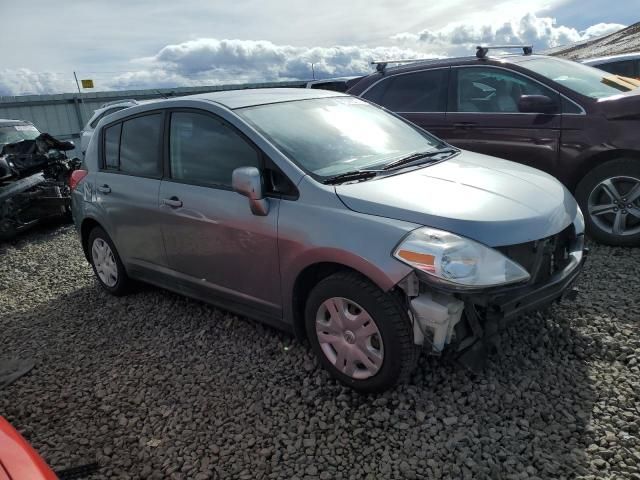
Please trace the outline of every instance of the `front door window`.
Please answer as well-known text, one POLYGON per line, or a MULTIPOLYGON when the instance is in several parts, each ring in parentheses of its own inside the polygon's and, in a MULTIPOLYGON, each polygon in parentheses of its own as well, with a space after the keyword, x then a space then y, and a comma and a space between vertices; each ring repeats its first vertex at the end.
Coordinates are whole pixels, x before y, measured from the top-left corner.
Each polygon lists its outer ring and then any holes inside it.
POLYGON ((457 70, 457 92, 455 104, 451 110, 456 112, 501 113, 519 113, 518 102, 522 95, 542 95, 557 99, 557 94, 534 81, 515 73, 500 69, 479 67, 472 68, 461 68, 457 70))

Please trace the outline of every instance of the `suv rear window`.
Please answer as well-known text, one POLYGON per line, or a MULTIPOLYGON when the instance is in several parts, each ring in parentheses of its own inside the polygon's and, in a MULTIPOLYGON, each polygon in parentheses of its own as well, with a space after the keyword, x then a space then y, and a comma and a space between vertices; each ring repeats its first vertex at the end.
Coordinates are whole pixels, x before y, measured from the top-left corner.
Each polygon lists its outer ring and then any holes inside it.
POLYGON ((104 134, 104 168, 114 170, 133 175, 147 177, 161 177, 161 171, 160 161, 161 155, 161 145, 163 121, 163 114, 158 113, 138 117, 116 124, 105 129, 104 134))
POLYGON ((449 69, 436 69, 427 71, 423 71, 392 76, 379 82, 363 95, 364 98, 395 112, 444 112, 446 108, 449 69))

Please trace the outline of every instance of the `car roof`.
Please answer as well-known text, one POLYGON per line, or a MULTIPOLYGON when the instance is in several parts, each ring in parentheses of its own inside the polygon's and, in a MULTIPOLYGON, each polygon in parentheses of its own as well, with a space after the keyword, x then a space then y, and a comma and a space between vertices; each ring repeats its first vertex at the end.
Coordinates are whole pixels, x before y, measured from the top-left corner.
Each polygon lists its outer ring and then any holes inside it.
POLYGON ((601 64, 608 63, 621 60, 629 60, 640 59, 640 52, 633 52, 629 53, 614 55, 591 58, 583 60, 580 62, 590 65, 597 64, 601 64))
POLYGON ((32 125, 32 123, 27 121, 12 119, 0 119, 0 126, 5 126, 28 125, 32 125))
POLYGON ((169 102, 172 100, 188 100, 199 99, 214 102, 225 106, 230 109, 236 109, 253 106, 293 101, 342 96, 347 96, 345 94, 337 92, 313 89, 295 88, 266 88, 262 89, 250 89, 230 90, 178 97, 172 97, 167 100, 158 100, 158 102, 169 102))
MULTIPOLYGON (((511 63, 515 64, 538 58, 549 58, 549 56, 541 55, 504 54, 498 55, 488 56, 484 58, 479 58, 475 56, 454 57, 420 60, 412 62, 408 61, 400 65, 386 67, 385 74, 393 74, 412 71, 426 67, 445 67, 458 65, 481 64, 490 61, 505 63, 511 63)), ((374 75, 379 72, 373 72, 374 75)))

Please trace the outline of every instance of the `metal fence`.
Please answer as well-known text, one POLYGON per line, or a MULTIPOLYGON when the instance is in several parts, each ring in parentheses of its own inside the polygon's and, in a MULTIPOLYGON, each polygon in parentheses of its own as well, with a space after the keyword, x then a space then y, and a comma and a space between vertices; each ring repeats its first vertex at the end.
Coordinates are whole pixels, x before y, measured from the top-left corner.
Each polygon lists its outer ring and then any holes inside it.
MULTIPOLYGON (((0 118, 25 120, 31 122, 42 132, 47 132, 57 138, 67 140, 77 140, 82 129, 95 110, 105 103, 125 99, 147 100, 165 97, 178 96, 226 90, 246 89, 276 87, 293 87, 300 88, 305 86, 306 81, 294 81, 290 82, 281 82, 223 85, 217 86, 188 87, 87 93, 43 95, 11 96, 0 96, 0 118)), ((79 156, 79 148, 71 154, 79 156)))

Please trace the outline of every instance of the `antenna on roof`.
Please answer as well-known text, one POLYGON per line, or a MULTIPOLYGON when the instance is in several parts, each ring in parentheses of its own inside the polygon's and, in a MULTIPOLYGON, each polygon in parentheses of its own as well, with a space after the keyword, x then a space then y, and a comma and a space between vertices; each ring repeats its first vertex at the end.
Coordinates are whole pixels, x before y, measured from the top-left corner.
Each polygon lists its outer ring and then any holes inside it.
POLYGON ((480 59, 486 58, 489 51, 490 50, 518 49, 523 49, 523 55, 531 55, 533 51, 532 45, 505 45, 503 46, 476 46, 476 57, 480 59))
POLYGON ((396 60, 374 61, 370 62, 371 65, 376 65, 376 71, 383 73, 385 72, 386 68, 389 63, 408 63, 424 61, 430 60, 434 60, 434 58, 426 58, 424 59, 400 59, 396 60))

